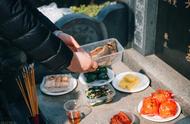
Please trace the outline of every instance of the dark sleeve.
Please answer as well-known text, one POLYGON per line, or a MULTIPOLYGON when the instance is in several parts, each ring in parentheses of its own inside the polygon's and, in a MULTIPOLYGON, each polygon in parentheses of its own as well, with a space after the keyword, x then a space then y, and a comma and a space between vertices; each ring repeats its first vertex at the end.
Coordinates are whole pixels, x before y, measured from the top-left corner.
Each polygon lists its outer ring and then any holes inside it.
POLYGON ((39 20, 39 21, 45 25, 47 27, 49 27, 47 28, 53 32, 56 30, 61 30, 53 23, 45 16, 37 9, 35 8, 37 8, 35 4, 34 5, 35 1, 33 0, 25 0, 26 4, 30 6, 27 7, 30 8, 30 9, 39 20))
POLYGON ((11 41, 11 44, 23 50, 32 57, 32 58, 45 65, 49 68, 52 69, 56 69, 64 67, 68 67, 72 58, 73 54, 71 50, 58 38, 41 22, 39 20, 36 16, 29 8, 25 1, 21 0, 0 0, 0 36, 1 36, 10 41, 11 41))

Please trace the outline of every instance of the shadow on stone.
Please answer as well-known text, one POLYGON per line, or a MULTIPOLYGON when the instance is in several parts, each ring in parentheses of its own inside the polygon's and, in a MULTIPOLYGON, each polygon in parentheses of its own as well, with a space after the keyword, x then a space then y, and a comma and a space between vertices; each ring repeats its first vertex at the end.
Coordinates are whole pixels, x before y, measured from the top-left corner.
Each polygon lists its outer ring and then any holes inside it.
POLYGON ((117 102, 124 97, 125 97, 129 95, 130 95, 130 93, 126 93, 118 91, 115 89, 116 90, 116 94, 113 98, 112 102, 111 103, 117 102))

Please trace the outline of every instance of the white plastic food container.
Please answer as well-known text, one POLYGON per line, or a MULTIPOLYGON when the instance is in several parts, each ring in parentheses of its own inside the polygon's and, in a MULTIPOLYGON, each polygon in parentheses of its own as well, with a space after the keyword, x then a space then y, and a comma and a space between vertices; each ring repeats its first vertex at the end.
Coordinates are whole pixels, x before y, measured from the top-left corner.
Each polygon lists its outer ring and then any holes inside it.
POLYGON ((102 46, 110 42, 115 41, 117 46, 117 51, 118 52, 114 53, 100 57, 95 60, 100 66, 107 66, 111 65, 116 62, 118 61, 122 61, 122 56, 124 49, 120 43, 119 43, 117 39, 113 38, 109 38, 111 39, 106 39, 104 40, 91 43, 81 46, 81 48, 82 48, 88 52, 92 51, 93 50, 98 47, 102 46))

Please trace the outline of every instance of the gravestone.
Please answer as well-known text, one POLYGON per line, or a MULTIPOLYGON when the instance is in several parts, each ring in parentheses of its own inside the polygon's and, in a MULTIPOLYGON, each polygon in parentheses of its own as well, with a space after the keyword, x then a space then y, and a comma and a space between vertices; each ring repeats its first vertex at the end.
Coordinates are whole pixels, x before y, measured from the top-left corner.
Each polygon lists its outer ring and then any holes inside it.
POLYGON ((185 0, 178 1, 175 5, 172 5, 165 1, 161 0, 159 0, 158 8, 157 29, 155 53, 159 57, 179 72, 185 76, 189 79, 190 79, 190 33, 190 15, 189 17, 190 11, 190 7, 186 8, 185 0))
MULTIPOLYGON (((100 11, 96 17, 90 17, 86 15, 82 14, 72 14, 66 15, 57 21, 56 24, 60 29, 69 34, 73 36, 80 44, 81 45, 89 43, 98 41, 109 38, 116 38, 123 46, 127 46, 128 42, 128 32, 131 28, 128 28, 128 19, 129 21, 128 12, 129 10, 127 4, 126 4, 119 2, 117 2, 113 4, 113 3, 105 7, 100 11)), ((135 27, 133 26, 131 25, 131 27, 135 27)))
POLYGON ((100 21, 104 23, 106 27, 108 34, 108 38, 114 38, 118 39, 118 40, 123 46, 127 46, 128 40, 127 41, 128 35, 128 8, 126 4, 122 3, 117 3, 108 6, 102 9, 98 14, 96 18, 100 21))
POLYGON ((102 22, 98 21, 94 18, 92 18, 88 16, 81 14, 68 14, 70 15, 66 15, 56 22, 56 25, 64 32, 71 35, 78 41, 80 45, 87 44, 93 42, 102 40, 107 38, 107 31, 105 26, 102 22))

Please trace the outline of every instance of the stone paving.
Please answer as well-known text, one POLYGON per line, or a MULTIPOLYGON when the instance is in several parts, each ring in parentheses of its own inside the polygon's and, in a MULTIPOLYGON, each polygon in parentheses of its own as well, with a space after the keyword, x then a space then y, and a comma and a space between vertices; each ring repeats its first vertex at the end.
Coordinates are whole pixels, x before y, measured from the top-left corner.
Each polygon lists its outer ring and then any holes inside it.
MULTIPOLYGON (((137 117, 136 123, 140 122, 140 124, 156 124, 156 122, 149 121, 141 117, 140 116, 137 111, 137 107, 138 103, 142 100, 142 98, 148 95, 155 90, 149 86, 148 88, 141 92, 130 94, 123 93, 119 92, 116 92, 116 95, 111 103, 107 104, 103 104, 92 108, 92 112, 86 117, 81 121, 81 124, 107 124, 107 113, 111 111, 116 109, 119 110, 119 109, 129 111, 135 113, 137 117)), ((40 109, 49 124, 66 124, 68 123, 67 118, 65 112, 63 108, 63 105, 67 100, 72 99, 79 99, 84 100, 84 95, 81 94, 81 90, 82 90, 84 86, 83 85, 79 83, 75 91, 72 92, 68 94, 56 97, 47 96, 39 92, 39 99, 40 109)), ((118 62, 112 66, 112 68, 116 74, 122 72, 127 71, 131 71, 124 63, 120 62, 118 62)), ((162 124, 167 124, 174 123, 178 120, 184 117, 183 113, 176 120, 169 122, 167 122, 162 124)))

